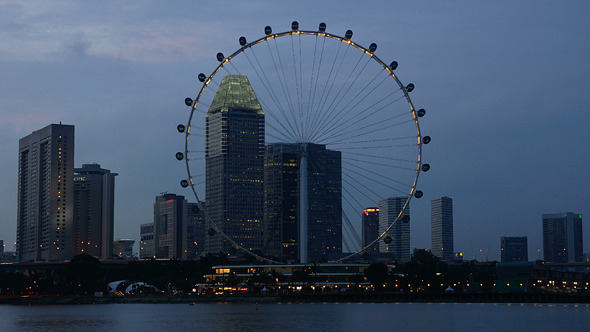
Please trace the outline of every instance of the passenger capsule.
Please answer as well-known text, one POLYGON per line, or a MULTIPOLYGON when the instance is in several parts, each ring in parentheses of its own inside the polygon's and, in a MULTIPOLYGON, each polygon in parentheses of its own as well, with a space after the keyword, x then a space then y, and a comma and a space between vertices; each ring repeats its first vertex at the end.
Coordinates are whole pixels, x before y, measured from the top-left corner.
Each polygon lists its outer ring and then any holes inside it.
POLYGON ((406 88, 407 92, 411 92, 413 91, 415 87, 413 83, 411 83, 407 85, 406 88))
POLYGON ((392 238, 390 236, 386 236, 383 240, 385 244, 389 244, 392 243, 392 238))
POLYGON ((350 40, 353 34, 353 32, 351 30, 347 30, 345 34, 345 39, 350 40))
POLYGON ((199 206, 196 204, 194 204, 193 206, 192 204, 191 211, 194 214, 198 214, 196 213, 200 212, 199 206))
POLYGON ((187 97, 186 99, 185 97, 185 105, 190 107, 191 105, 192 107, 193 101, 192 99, 187 97))
POLYGON ((297 31, 299 28, 299 23, 297 21, 293 21, 291 27, 291 28, 293 31, 297 31))
POLYGON ((208 230, 208 235, 210 236, 214 236, 216 233, 215 229, 211 228, 208 230))
POLYGON ((198 80, 201 82, 205 82, 206 78, 207 78, 205 74, 204 73, 200 73, 198 76, 198 80))
POLYGON ((323 22, 319 24, 319 31, 321 32, 325 32, 326 28, 326 24, 323 22))
POLYGON ((426 113, 425 109, 419 109, 417 112, 418 117, 423 117, 426 113))
POLYGON ((218 55, 216 56, 218 61, 221 62, 226 58, 224 57, 223 53, 220 52, 216 54, 218 55))
POLYGON ((423 164, 421 170, 422 168, 422 171, 426 172, 430 170, 430 165, 428 164, 423 164))
POLYGON ((398 62, 397 61, 393 61, 390 65, 391 66, 389 66, 391 70, 395 70, 398 66, 398 62))
POLYGON ((177 127, 177 129, 179 133, 183 133, 185 130, 186 129, 184 125, 183 124, 179 124, 177 127))
POLYGON ((183 160, 184 156, 185 155, 181 152, 177 152, 175 156, 177 160, 183 160))
POLYGON ((181 180, 180 185, 184 188, 188 187, 189 184, 187 180, 181 180))
POLYGON ((408 215, 404 215, 402 218, 402 222, 405 223, 409 223, 410 221, 410 216, 408 215))
POLYGON ((420 198, 423 196, 423 192, 418 190, 418 191, 415 192, 414 196, 419 199, 420 198))
POLYGON ((247 42, 246 38, 242 36, 242 37, 239 38, 239 43, 242 47, 243 46, 247 44, 247 42))
POLYGON ((377 45, 376 43, 372 43, 369 47, 369 51, 372 53, 376 51, 377 45))
POLYGON ((429 144, 431 141, 431 137, 429 136, 424 136, 422 139, 423 144, 429 144))
POLYGON ((272 28, 270 26, 266 26, 265 29, 265 34, 267 35, 271 35, 272 33, 272 28))

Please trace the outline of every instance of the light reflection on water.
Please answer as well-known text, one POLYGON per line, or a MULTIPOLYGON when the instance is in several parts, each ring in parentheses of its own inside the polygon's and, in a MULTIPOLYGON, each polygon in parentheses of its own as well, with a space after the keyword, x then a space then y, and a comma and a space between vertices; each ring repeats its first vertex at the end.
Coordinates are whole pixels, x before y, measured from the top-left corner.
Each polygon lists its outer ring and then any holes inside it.
POLYGON ((247 303, 240 304, 152 304, 59 305, 45 306, 0 306, 0 330, 25 331, 183 331, 191 330, 210 331, 368 331, 376 330, 421 331, 540 331, 564 329, 566 323, 568 331, 586 331, 590 323, 590 304, 532 304, 406 303, 328 303, 306 304, 282 303, 263 304, 247 303))

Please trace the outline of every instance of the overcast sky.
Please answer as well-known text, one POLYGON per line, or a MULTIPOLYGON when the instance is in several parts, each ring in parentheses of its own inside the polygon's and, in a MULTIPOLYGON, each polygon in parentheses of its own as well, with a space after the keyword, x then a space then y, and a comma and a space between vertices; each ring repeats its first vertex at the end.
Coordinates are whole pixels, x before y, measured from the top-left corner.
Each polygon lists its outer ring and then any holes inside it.
MULTIPOLYGON (((252 40, 262 36, 265 24, 277 32, 289 30, 291 21, 298 20, 302 29, 315 30, 320 22, 327 22, 327 31, 342 36, 347 29, 354 30, 354 40, 362 45, 379 44, 378 55, 387 62, 394 59, 400 63, 399 74, 405 82, 414 82, 413 103, 429 112, 421 121, 422 131, 434 139, 424 150, 423 160, 431 164, 431 171, 421 176, 418 187, 426 193, 422 199, 412 201, 411 247, 430 248, 430 200, 443 195, 454 197, 455 251, 462 251, 468 257, 499 259, 500 236, 529 236, 529 259, 539 259, 538 249, 542 248, 541 214, 569 211, 584 214, 590 205, 589 147, 590 137, 590 20, 590 3, 581 1, 410 1, 293 1, 289 2, 267 1, 0 1, 0 146, 3 152, 0 156, 0 237, 12 251, 16 233, 18 139, 53 122, 76 125, 75 165, 94 162, 119 174, 116 181, 115 236, 139 239, 139 224, 152 221, 154 196, 163 191, 189 195, 177 183, 186 176, 184 165, 173 158, 175 152, 183 149, 183 138, 174 130, 178 123, 187 123, 188 110, 183 104, 184 97, 197 95, 197 73, 210 73, 216 66, 215 53, 230 54, 238 48, 237 38, 243 35, 252 40)), ((590 252, 590 220, 584 222, 584 252, 590 252)))

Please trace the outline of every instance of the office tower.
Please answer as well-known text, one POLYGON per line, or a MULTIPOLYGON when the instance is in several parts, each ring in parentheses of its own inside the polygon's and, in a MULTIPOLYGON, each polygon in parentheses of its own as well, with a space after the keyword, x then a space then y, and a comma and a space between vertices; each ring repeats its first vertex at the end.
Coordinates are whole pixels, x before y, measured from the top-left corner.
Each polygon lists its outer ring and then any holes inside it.
MULTIPOLYGON (((373 207, 364 209, 362 216, 362 244, 363 248, 376 239, 379 235, 379 208, 373 207)), ((366 252, 372 257, 378 256, 379 250, 379 243, 377 242, 367 249, 366 252)))
POLYGON ((52 124, 19 140, 18 199, 17 224, 17 254, 19 260, 58 260, 71 259, 73 251, 73 210, 74 142, 74 126, 70 125, 52 124))
POLYGON ((453 205, 452 198, 446 197, 445 196, 431 200, 431 246, 433 255, 447 261, 453 261, 454 257, 453 232, 453 205))
POLYGON ((117 239, 113 241, 113 253, 118 256, 122 258, 128 259, 129 258, 133 258, 133 247, 135 243, 135 239, 117 239))
POLYGON ((0 240, 0 253, 3 253, 4 251, 4 241, 2 240, 0 240))
MULTIPOLYGON (((206 145, 205 149, 206 169, 206 190, 207 212, 218 227, 235 242, 249 250, 262 249, 263 193, 264 125, 264 113, 246 76, 238 75, 228 75, 223 78, 206 115, 206 145)), ((207 237, 206 252, 230 252, 231 244, 218 233, 207 237)))
POLYGON ((166 193, 156 197, 154 207, 154 228, 155 254, 156 258, 165 258, 169 259, 173 258, 182 259, 186 259, 187 255, 187 225, 186 221, 187 215, 187 202, 183 196, 166 193))
POLYGON ((583 246, 582 227, 582 215, 569 212, 563 212, 565 213, 547 214, 542 214, 543 224, 543 242, 544 260, 550 262, 578 262, 582 261, 582 250, 583 246))
POLYGON ((297 214, 298 198, 299 146, 295 144, 272 143, 267 145, 264 162, 264 211, 263 244, 265 255, 286 260, 296 260, 298 256, 297 244, 298 224, 297 214))
MULTIPOLYGON (((282 258, 288 260, 298 258, 299 252, 299 201, 300 153, 302 148, 302 144, 273 143, 266 146, 264 177, 264 238, 266 253, 271 256, 282 258)), ((307 220, 307 247, 308 259, 315 260, 325 259, 330 260, 340 258, 342 251, 342 195, 341 172, 341 152, 326 149, 325 145, 306 143, 307 159, 307 195, 308 199, 307 220)))
MULTIPOLYGON (((187 203, 187 259, 196 260, 205 253, 205 244, 208 228, 207 226, 209 223, 203 210, 200 209, 197 203, 187 203)), ((206 208, 206 203, 202 202, 203 207, 206 208)))
POLYGON ((401 214, 404 205, 408 197, 388 197, 379 201, 379 233, 382 233, 400 216, 398 220, 389 231, 387 236, 391 239, 391 243, 386 243, 387 238, 379 242, 379 250, 381 253, 392 254, 397 261, 406 262, 410 260, 410 206, 409 202, 403 214, 401 214))
POLYGON ((150 223, 140 224, 140 249, 139 258, 144 259, 155 258, 155 249, 154 228, 154 222, 150 223))
POLYGON ((102 169, 99 164, 83 164, 82 168, 75 168, 74 185, 74 255, 79 254, 89 254, 98 258, 105 259, 110 258, 113 253, 114 209, 114 197, 115 177, 118 173, 112 173, 106 169, 102 169))
POLYGON ((528 245, 526 236, 522 237, 511 237, 501 236, 501 262, 511 262, 528 261, 528 245))

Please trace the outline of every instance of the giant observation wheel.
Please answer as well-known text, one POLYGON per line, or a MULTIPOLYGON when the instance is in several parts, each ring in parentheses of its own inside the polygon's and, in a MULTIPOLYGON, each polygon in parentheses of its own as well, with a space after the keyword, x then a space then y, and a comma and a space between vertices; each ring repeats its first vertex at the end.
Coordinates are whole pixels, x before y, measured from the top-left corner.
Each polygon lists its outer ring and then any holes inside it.
MULTIPOLYGON (((283 144, 298 148, 297 158, 290 163, 283 160, 278 174, 285 174, 297 169, 297 188, 290 191, 297 196, 279 207, 279 219, 297 219, 297 243, 324 241, 319 234, 326 226, 333 235, 342 237, 341 255, 329 257, 330 261, 343 261, 384 243, 388 245, 392 242, 391 233, 397 223, 409 222, 408 212, 411 199, 424 196, 417 186, 420 171, 429 171, 430 166, 422 162, 422 146, 430 142, 430 137, 422 134, 418 121, 427 111, 415 107, 410 97, 414 84, 404 84, 397 75, 398 64, 395 60, 387 64, 376 55, 377 46, 374 42, 365 48, 352 40, 352 31, 348 30, 343 37, 326 32, 326 23, 321 23, 317 31, 300 30, 298 22, 293 22, 289 31, 274 34, 270 26, 265 27, 264 36, 249 43, 244 36, 238 39, 240 48, 229 56, 217 53, 218 66, 208 75, 202 73, 197 76, 200 86, 195 98, 186 98, 185 104, 191 108, 187 124, 178 124, 177 131, 185 135, 185 152, 178 152, 175 157, 186 162, 187 178, 180 182, 182 187, 191 189, 205 217, 207 237, 221 236, 235 248, 266 261, 278 263, 259 251, 255 252, 211 216, 210 209, 204 202, 207 178, 206 163, 208 132, 207 117, 217 92, 227 76, 246 77, 264 114, 264 145, 283 144), (379 207, 379 202, 388 197, 396 197, 401 204, 385 226, 382 221, 378 232, 371 237, 361 239, 361 215, 367 207, 379 207), (330 157, 318 157, 318 150, 337 151, 330 157), (321 224, 330 218, 337 219, 336 224, 321 224), (316 210, 315 215, 308 216, 307 211, 316 210), (337 210, 336 214, 324 214, 337 210), (320 226, 314 230, 314 222, 320 226)), ((268 225, 269 213, 265 207, 265 220, 258 220, 264 244, 286 226, 278 225, 279 231, 268 225)), ((297 249, 300 262, 306 263, 307 249, 297 249)), ((279 183, 277 189, 286 192, 284 183, 279 183)), ((265 170, 273 162, 265 160, 265 170)))

